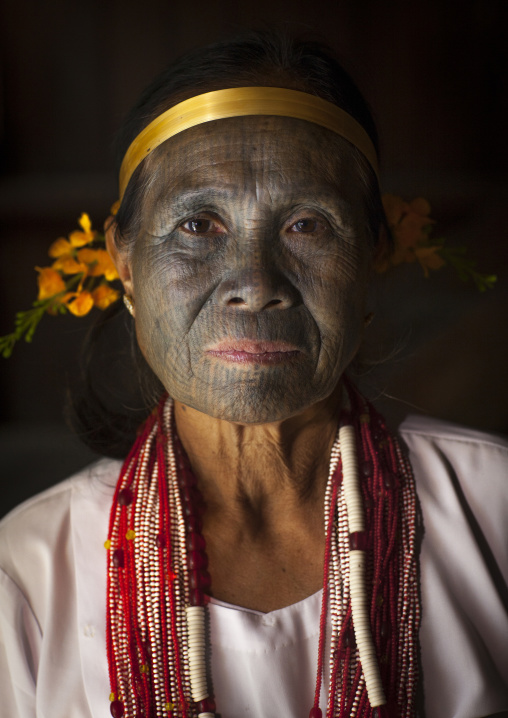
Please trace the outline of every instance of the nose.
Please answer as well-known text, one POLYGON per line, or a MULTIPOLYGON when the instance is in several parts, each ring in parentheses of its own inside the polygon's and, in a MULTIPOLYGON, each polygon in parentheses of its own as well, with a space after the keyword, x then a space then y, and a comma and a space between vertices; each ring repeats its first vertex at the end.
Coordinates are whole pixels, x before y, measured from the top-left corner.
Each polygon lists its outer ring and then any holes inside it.
POLYGON ((295 305, 298 300, 298 294, 286 278, 279 274, 262 268, 246 268, 233 277, 225 278, 218 288, 216 298, 218 303, 224 306, 255 312, 287 309, 295 305))

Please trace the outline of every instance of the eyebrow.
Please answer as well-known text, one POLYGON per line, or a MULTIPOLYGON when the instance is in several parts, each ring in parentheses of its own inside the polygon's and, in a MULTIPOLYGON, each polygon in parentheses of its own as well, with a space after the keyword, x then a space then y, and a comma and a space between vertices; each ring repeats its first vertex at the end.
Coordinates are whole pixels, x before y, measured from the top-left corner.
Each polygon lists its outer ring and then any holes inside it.
POLYGON ((169 193, 161 195, 157 200, 157 204, 162 204, 167 208, 173 211, 178 212, 186 211, 194 209, 200 205, 215 204, 225 200, 231 199, 232 192, 222 188, 210 187, 190 188, 176 194, 169 193))
MULTIPOLYGON (((157 205, 162 205, 169 210, 177 213, 191 211, 200 207, 218 205, 225 201, 229 201, 232 197, 241 195, 242 190, 236 186, 227 187, 204 186, 196 188, 190 188, 176 194, 169 192, 160 196, 157 201, 157 205)), ((324 184, 314 189, 311 195, 308 191, 308 187, 304 186, 298 188, 292 187, 292 201, 303 202, 307 201, 312 202, 317 200, 324 195, 329 199, 333 196, 338 206, 344 204, 340 196, 337 196, 331 184, 324 184)))

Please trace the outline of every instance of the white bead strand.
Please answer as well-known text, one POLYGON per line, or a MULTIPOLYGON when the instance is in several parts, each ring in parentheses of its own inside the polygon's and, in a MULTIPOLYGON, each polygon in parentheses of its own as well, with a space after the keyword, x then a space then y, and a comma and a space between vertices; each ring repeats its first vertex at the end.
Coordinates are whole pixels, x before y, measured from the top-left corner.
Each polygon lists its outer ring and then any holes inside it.
MULTIPOLYGON (((186 609, 188 640, 188 654, 190 678, 192 698, 195 703, 204 700, 208 697, 208 688, 206 672, 206 642, 205 619, 205 610, 203 606, 187 606, 186 609)), ((201 714, 206 716, 209 714, 201 714)))
POLYGON ((374 707, 383 706, 386 702, 369 621, 369 614, 367 604, 367 595, 365 583, 365 572, 366 556, 364 551, 358 550, 350 550, 349 555, 350 587, 351 603, 355 636, 356 640, 370 704, 374 707))
POLYGON ((365 527, 362 497, 358 479, 358 472, 355 437, 355 431, 353 426, 348 425, 339 427, 339 436, 341 449, 344 491, 348 515, 348 524, 350 533, 360 532, 364 531, 365 527))
MULTIPOLYGON (((365 575, 366 571, 366 556, 363 550, 349 550, 349 570, 351 605, 354 631, 368 695, 371 707, 377 707, 386 704, 386 702, 369 621, 365 575)), ((342 460, 344 494, 347 507, 349 533, 362 532, 365 528, 363 505, 361 490, 359 483, 356 450, 355 431, 353 426, 341 426, 339 432, 342 460)))

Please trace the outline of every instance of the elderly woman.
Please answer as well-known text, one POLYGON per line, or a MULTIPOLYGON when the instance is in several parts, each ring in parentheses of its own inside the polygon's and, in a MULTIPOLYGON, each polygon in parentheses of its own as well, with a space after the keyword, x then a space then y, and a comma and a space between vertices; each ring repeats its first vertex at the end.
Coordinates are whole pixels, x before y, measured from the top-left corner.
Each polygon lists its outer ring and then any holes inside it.
POLYGON ((7 718, 119 717, 282 718, 426 715, 430 718, 472 718, 508 714, 507 560, 503 463, 508 449, 499 439, 416 417, 400 426, 401 443, 346 377, 370 318, 365 298, 373 265, 386 240, 377 178, 376 133, 368 108, 353 83, 324 47, 267 35, 207 47, 177 62, 145 92, 124 126, 118 215, 107 222, 107 243, 121 279, 146 373, 157 378, 163 394, 135 436, 124 463, 106 459, 25 504, 3 522, 1 532, 1 714, 7 718))

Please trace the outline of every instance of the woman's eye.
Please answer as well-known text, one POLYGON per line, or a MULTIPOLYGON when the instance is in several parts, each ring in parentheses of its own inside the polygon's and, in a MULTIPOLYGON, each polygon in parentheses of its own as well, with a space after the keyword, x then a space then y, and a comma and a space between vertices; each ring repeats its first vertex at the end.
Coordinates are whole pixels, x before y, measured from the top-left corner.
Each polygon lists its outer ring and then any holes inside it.
POLYGON ((181 225, 183 229, 192 234, 204 234, 212 232, 216 233, 220 233, 222 230, 219 224, 209 219, 201 218, 193 218, 195 219, 188 220, 181 225))
POLYGON ((212 221, 205 219, 192 219, 194 220, 189 220, 182 225, 184 229, 192 233, 197 234, 209 232, 212 225, 212 221))
POLYGON ((294 223, 289 230, 293 232, 306 233, 311 233, 315 232, 318 228, 319 224, 317 220, 310 218, 303 218, 294 223))

